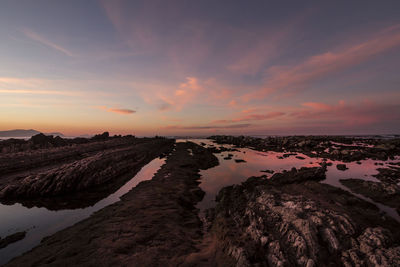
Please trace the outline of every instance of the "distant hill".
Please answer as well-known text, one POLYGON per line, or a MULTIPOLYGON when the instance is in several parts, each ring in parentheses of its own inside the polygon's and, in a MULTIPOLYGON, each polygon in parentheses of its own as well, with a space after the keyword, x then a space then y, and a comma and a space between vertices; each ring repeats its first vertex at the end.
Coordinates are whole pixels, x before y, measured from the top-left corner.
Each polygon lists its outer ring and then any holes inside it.
MULTIPOLYGON (((0 137, 4 138, 5 137, 30 137, 35 135, 41 133, 41 132, 31 129, 27 130, 21 129, 16 129, 14 130, 0 131, 0 137)), ((61 136, 61 137, 65 136, 61 133, 55 132, 53 133, 43 133, 46 135, 61 136)))

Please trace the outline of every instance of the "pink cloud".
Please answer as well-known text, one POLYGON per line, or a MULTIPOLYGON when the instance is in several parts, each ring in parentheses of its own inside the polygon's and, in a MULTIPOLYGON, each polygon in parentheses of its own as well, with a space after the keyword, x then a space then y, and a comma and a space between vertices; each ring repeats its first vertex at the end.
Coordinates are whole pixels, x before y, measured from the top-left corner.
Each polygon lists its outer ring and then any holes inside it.
POLYGON ((109 108, 105 106, 100 106, 96 107, 96 108, 107 111, 108 112, 120 114, 124 115, 128 115, 136 113, 136 111, 131 109, 115 108, 109 108))
POLYGON ((217 125, 213 124, 215 125, 203 125, 185 126, 171 125, 163 127, 165 129, 174 129, 193 130, 204 130, 223 129, 233 129, 246 128, 251 126, 251 124, 241 124, 221 125, 217 125))
POLYGON ((392 104, 380 104, 369 101, 365 101, 358 103, 348 104, 341 100, 336 104, 328 105, 330 104, 311 102, 302 104, 303 108, 298 109, 290 113, 289 116, 298 120, 302 120, 306 121, 313 120, 322 120, 339 122, 341 127, 344 126, 368 125, 376 123, 398 120, 400 119, 400 105, 392 104))
POLYGON ((232 119, 224 120, 218 120, 212 122, 214 123, 229 123, 245 121, 258 121, 272 119, 284 116, 286 114, 283 112, 270 112, 266 114, 252 114, 232 119))
POLYGON ((244 96, 243 99, 248 100, 266 96, 272 93, 286 94, 290 94, 298 90, 304 89, 312 83, 327 77, 334 73, 338 72, 359 64, 400 45, 400 30, 396 27, 392 27, 377 33, 369 39, 365 41, 356 44, 348 45, 344 48, 326 52, 318 55, 313 56, 296 65, 290 66, 274 66, 269 68, 266 72, 265 83, 262 89, 244 96))
POLYGON ((181 109, 190 103, 195 102, 196 98, 202 93, 204 93, 205 89, 199 80, 195 77, 190 76, 185 78, 185 81, 181 83, 175 88, 170 86, 153 88, 145 91, 142 95, 144 99, 147 103, 156 105, 159 111, 164 111, 174 110, 178 111, 183 110, 181 109))

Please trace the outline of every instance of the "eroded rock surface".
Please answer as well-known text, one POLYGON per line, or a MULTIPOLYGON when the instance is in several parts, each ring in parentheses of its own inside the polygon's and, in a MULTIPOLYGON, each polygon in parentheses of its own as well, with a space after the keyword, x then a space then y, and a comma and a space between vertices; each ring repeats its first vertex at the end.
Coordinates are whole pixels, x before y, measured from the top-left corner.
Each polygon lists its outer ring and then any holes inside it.
MULTIPOLYGON (((297 171, 298 175, 304 178, 297 180, 284 178, 285 174, 279 174, 283 182, 252 178, 240 185, 227 187, 221 190, 217 198, 218 203, 216 208, 211 212, 210 220, 212 224, 210 232, 214 235, 222 251, 234 260, 230 265, 243 266, 396 266, 400 265, 399 224, 390 217, 383 216, 375 206, 356 197, 343 190, 313 181, 304 181, 306 176, 313 180, 312 175, 306 175, 307 169, 297 171), (291 180, 295 183, 287 183, 291 180)), ((289 176, 293 176, 294 171, 285 173, 289 176)))
MULTIPOLYGON (((5 175, 0 180, 0 199, 6 203, 17 201, 21 202, 28 206, 45 206, 51 209, 57 209, 56 202, 62 203, 62 208, 93 204, 103 197, 119 188, 125 182, 136 174, 142 167, 153 159, 172 150, 174 140, 159 138, 149 139, 124 138, 120 140, 115 138, 114 143, 93 143, 84 147, 71 148, 64 154, 79 153, 83 150, 88 152, 84 155, 79 156, 74 160, 62 160, 57 157, 63 154, 58 150, 55 156, 49 154, 50 158, 55 157, 59 160, 58 164, 50 164, 38 169, 27 169, 22 172, 17 172, 5 175), (102 147, 102 150, 97 150, 102 147)), ((44 150, 39 153, 46 153, 44 150)))

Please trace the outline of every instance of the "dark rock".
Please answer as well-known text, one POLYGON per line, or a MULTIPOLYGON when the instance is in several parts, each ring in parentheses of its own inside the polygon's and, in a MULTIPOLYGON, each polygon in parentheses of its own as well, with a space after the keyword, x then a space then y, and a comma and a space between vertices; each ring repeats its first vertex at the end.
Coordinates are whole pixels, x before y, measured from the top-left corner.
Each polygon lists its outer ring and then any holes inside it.
POLYGON ((238 163, 242 163, 247 162, 245 160, 241 159, 235 159, 235 162, 238 163))
POLYGON ((25 238, 26 234, 26 231, 21 231, 23 232, 18 232, 8 236, 4 238, 0 238, 0 249, 7 247, 9 244, 14 243, 25 238))
POLYGON ((391 207, 395 208, 399 210, 400 208, 400 186, 396 184, 391 183, 379 182, 368 181, 359 179, 341 179, 340 182, 354 192, 365 196, 375 201, 391 207))
POLYGON ((298 183, 307 181, 311 180, 318 181, 326 179, 326 168, 321 167, 317 167, 309 168, 304 167, 299 169, 293 168, 289 171, 285 171, 281 173, 276 173, 271 177, 270 181, 275 184, 279 184, 298 183))
POLYGON ((389 183, 396 184, 400 182, 400 167, 392 166, 389 168, 378 168, 378 174, 374 175, 372 175, 383 182, 389 183))
MULTIPOLYGON (((216 236, 215 246, 220 248, 221 252, 232 258, 234 263, 229 266, 372 266, 376 266, 379 262, 386 266, 397 266, 400 262, 400 248, 398 244, 400 234, 397 230, 400 225, 395 221, 388 217, 383 218, 378 209, 373 205, 355 197, 343 190, 313 181, 307 181, 300 183, 275 184, 267 180, 258 179, 250 179, 241 185, 227 187, 220 191, 217 198, 218 203, 213 212, 211 233, 216 236)), ((294 171, 282 173, 281 180, 291 181, 294 171), (290 177, 285 178, 285 174, 290 177)))
POLYGON ((344 171, 348 169, 346 165, 347 164, 337 164, 336 166, 338 170, 344 171))

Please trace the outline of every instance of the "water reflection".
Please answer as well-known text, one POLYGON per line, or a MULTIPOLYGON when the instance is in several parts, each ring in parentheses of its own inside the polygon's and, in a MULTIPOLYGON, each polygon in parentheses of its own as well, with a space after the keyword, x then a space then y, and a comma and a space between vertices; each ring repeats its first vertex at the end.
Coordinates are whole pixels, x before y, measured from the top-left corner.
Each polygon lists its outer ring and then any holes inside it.
POLYGON ((146 165, 129 181, 117 191, 106 198, 87 208, 79 209, 52 211, 45 208, 26 208, 20 204, 8 205, 0 205, 0 236, 4 237, 19 231, 23 231, 28 230, 26 237, 22 240, 12 244, 3 249, 0 249, 0 264, 4 264, 14 257, 17 256, 39 244, 42 238, 74 224, 88 217, 94 212, 102 208, 120 200, 120 197, 126 193, 140 182, 146 180, 150 180, 165 162, 165 159, 157 158, 146 165))
MULTIPOLYGON (((273 175, 261 171, 265 170, 272 170, 275 172, 281 172, 284 170, 290 170, 291 168, 312 167, 320 166, 324 159, 320 158, 311 158, 301 153, 295 153, 289 156, 283 156, 288 152, 282 153, 269 151, 267 152, 262 152, 246 148, 237 148, 238 151, 226 152, 215 154, 218 158, 220 164, 216 167, 201 171, 202 178, 200 186, 206 193, 205 198, 196 206, 202 210, 215 206, 215 196, 223 187, 235 184, 239 184, 252 176, 259 176, 264 175, 271 176, 273 175), (233 158, 229 160, 223 159, 229 154, 233 154, 233 158), (236 163, 233 159, 242 159, 246 162, 236 163)), ((394 209, 373 201, 370 199, 353 193, 339 181, 340 179, 357 178, 377 182, 381 182, 372 176, 378 173, 377 168, 388 167, 390 162, 399 162, 400 160, 390 161, 383 161, 369 159, 360 161, 361 165, 355 162, 345 163, 348 169, 344 171, 338 170, 336 164, 343 164, 343 162, 327 160, 326 163, 332 163, 332 165, 327 167, 326 179, 321 182, 339 187, 367 201, 375 204, 381 211, 385 212, 400 222, 400 217, 394 209)), ((211 146, 222 147, 214 143, 210 140, 198 139, 193 139, 189 141, 209 147, 211 146)), ((227 145, 223 146, 233 148, 233 146, 227 145)))

